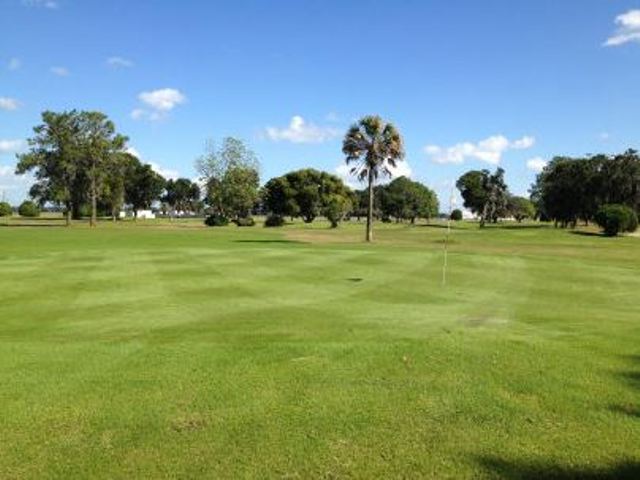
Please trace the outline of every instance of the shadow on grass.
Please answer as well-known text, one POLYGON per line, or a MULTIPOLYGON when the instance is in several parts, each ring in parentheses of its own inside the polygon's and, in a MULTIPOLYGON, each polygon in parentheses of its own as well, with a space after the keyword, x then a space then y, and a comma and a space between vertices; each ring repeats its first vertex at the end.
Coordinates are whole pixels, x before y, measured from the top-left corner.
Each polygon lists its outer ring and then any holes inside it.
POLYGON ((46 224, 37 224, 20 223, 14 224, 0 223, 0 227, 13 228, 41 228, 54 227, 58 228, 67 226, 63 223, 53 224, 50 223, 46 224))
POLYGON ((571 479, 596 480, 607 480, 612 479, 623 480, 640 479, 640 462, 625 460, 612 465, 601 467, 570 467, 549 463, 507 461, 496 457, 480 457, 479 462, 491 475, 504 479, 523 480, 544 479, 567 480, 571 479))
POLYGON ((295 240, 275 239, 241 239, 239 240, 233 240, 234 243, 263 244, 304 244, 305 242, 295 240))
POLYGON ((482 228, 487 229, 493 229, 516 230, 527 230, 544 229, 548 229, 553 228, 552 225, 546 224, 517 224, 519 223, 511 224, 506 223, 492 224, 488 223, 482 228))
MULTIPOLYGON (((635 405, 628 403, 623 404, 611 405, 609 409, 613 412, 626 415, 640 419, 640 405, 635 405)), ((631 370, 629 371, 620 372, 621 379, 629 386, 640 391, 640 370, 631 370)), ((623 357, 634 364, 637 364, 640 368, 640 355, 627 355, 623 357)))
MULTIPOLYGON (((446 223, 442 224, 418 224, 414 225, 415 227, 426 228, 445 229, 449 228, 448 227, 446 223)), ((470 228, 459 227, 461 226, 457 226, 453 222, 450 228, 452 229, 450 230, 467 230, 470 228)))
POLYGON ((571 230, 570 233, 574 235, 584 236, 591 237, 606 237, 605 235, 599 232, 584 231, 578 230, 571 230))

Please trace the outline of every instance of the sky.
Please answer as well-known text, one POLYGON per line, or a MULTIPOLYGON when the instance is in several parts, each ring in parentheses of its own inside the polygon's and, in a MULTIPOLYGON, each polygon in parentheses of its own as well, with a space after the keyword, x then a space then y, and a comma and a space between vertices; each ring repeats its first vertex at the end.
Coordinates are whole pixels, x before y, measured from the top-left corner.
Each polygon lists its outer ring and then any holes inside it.
POLYGON ((23 151, 42 110, 86 109, 104 111, 129 138, 129 148, 165 176, 195 178, 194 161, 204 150, 207 140, 233 136, 244 139, 260 158, 262 182, 293 169, 311 167, 337 173, 357 187, 345 168, 340 142, 350 124, 365 114, 378 114, 398 127, 405 141, 406 158, 397 171, 435 189, 446 212, 452 185, 465 170, 503 167, 512 193, 526 194, 538 171, 553 156, 617 152, 640 147, 640 0, 415 0, 361 1, 317 0, 207 1, 147 0, 0 0, 0 195, 15 204, 26 198, 31 179, 14 175, 15 153, 23 151))

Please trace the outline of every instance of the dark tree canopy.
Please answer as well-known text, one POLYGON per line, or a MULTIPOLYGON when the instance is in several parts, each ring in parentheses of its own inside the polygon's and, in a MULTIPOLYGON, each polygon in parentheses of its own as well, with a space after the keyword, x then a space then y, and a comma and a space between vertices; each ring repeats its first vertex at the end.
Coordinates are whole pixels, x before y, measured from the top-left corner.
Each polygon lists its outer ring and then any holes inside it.
POLYGON ((167 181, 165 186, 166 192, 162 199, 165 202, 170 206, 172 210, 183 212, 196 210, 198 202, 200 198, 200 188, 197 183, 193 182, 189 179, 185 178, 179 178, 175 180, 171 179, 167 181))
POLYGON ((538 176, 531 190, 531 196, 540 217, 554 221, 562 226, 575 226, 578 221, 588 222, 595 219, 596 214, 601 206, 607 204, 615 204, 626 205, 637 212, 640 208, 640 158, 635 150, 630 150, 616 156, 600 155, 585 158, 555 157, 538 176))
POLYGON ((458 179, 456 186, 460 192, 464 202, 464 206, 480 217, 480 225, 483 226, 488 221, 497 222, 498 219, 507 215, 508 190, 504 178, 504 170, 498 167, 492 175, 488 170, 476 170, 467 172, 458 179))
POLYGON ((313 169, 303 169, 294 172, 290 172, 281 177, 271 179, 264 187, 263 195, 266 209, 271 213, 283 216, 300 216, 307 223, 311 223, 317 216, 326 214, 330 205, 331 218, 342 218, 351 205, 351 191, 344 184, 340 178, 331 174, 313 169))
POLYGON ((423 218, 428 219, 437 216, 439 208, 437 194, 424 185, 403 176, 395 179, 387 185, 381 188, 383 192, 381 196, 381 210, 384 217, 394 217, 397 221, 406 220, 410 220, 413 224, 417 218, 423 218))
POLYGON ((137 217, 137 210, 150 208, 153 202, 160 199, 165 188, 166 181, 160 174, 156 173, 150 165, 135 162, 128 172, 125 184, 125 198, 127 203, 132 206, 137 217))

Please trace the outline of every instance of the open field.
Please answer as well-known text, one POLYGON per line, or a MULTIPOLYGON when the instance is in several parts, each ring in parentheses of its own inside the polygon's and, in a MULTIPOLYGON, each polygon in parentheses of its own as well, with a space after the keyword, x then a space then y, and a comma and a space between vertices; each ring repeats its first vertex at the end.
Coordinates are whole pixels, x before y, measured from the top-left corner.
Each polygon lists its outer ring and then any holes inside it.
POLYGON ((443 226, 376 225, 374 245, 362 244, 363 225, 346 225, 331 231, 323 224, 287 226, 283 229, 245 228, 205 229, 195 221, 100 224, 98 229, 47 227, 57 221, 41 220, 26 223, 13 221, 15 228, 0 228, 0 474, 1 478, 249 478, 537 478, 640 478, 640 238, 608 238, 538 226, 487 228, 485 232, 464 223, 453 230, 447 287, 441 285, 443 226))

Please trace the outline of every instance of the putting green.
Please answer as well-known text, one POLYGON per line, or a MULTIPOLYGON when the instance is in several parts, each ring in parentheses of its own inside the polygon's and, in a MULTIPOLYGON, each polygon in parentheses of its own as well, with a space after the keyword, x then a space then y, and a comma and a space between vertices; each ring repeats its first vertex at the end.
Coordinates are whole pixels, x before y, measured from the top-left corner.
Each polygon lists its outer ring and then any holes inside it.
POLYGON ((323 224, 287 226, 283 229, 245 228, 206 229, 189 222, 100 225, 99 229, 47 227, 45 221, 35 227, 0 228, 0 473, 1 478, 174 478, 197 477, 222 478, 471 478, 573 477, 636 478, 640 471, 640 238, 607 238, 535 226, 485 229, 461 223, 452 233, 447 287, 441 285, 443 226, 376 225, 376 243, 362 244, 363 225, 346 225, 332 231, 323 224))

